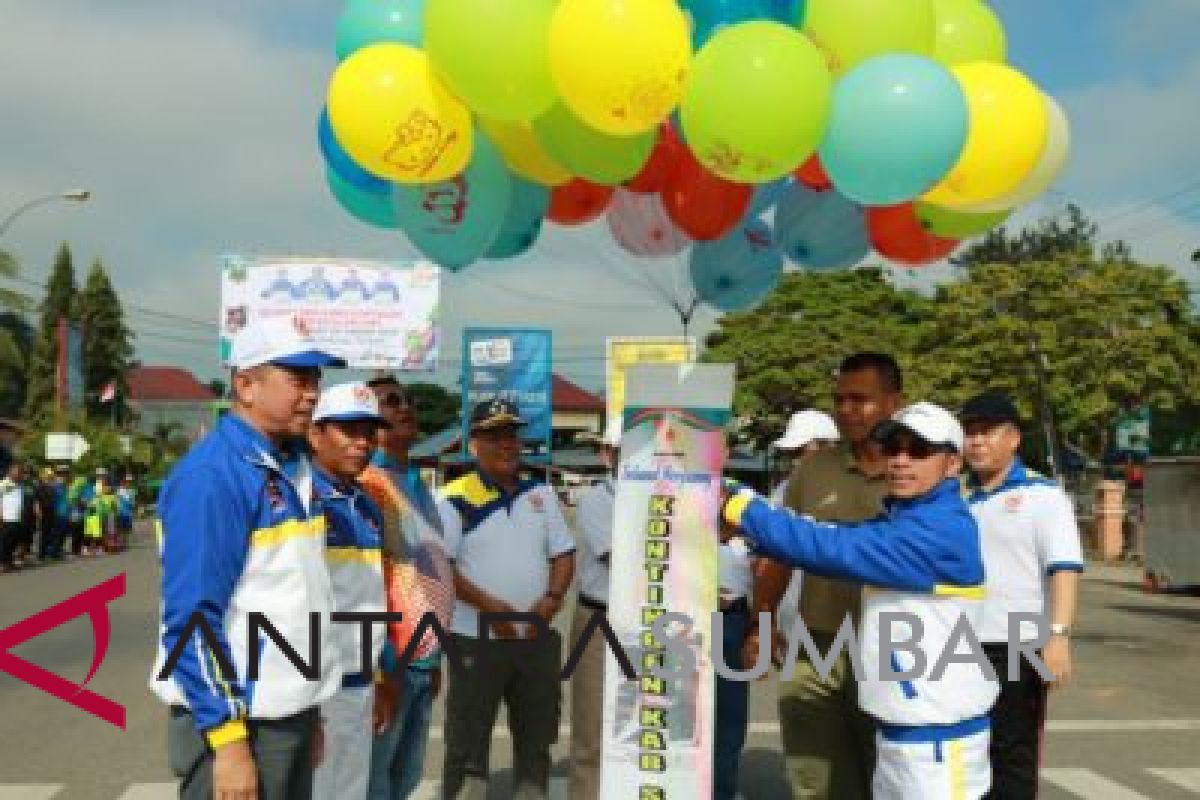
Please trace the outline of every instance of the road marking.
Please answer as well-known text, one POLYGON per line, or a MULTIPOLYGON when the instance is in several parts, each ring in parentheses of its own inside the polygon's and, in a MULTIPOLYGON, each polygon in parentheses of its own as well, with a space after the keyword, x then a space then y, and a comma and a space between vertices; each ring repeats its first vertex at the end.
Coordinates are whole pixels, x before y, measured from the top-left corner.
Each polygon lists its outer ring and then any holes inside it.
POLYGON ((178 796, 178 788, 175 782, 165 783, 136 783, 129 786, 124 793, 119 796, 118 800, 170 800, 178 796))
MULTIPOLYGON (((438 795, 439 781, 431 778, 426 778, 419 784, 410 797, 410 800, 437 800, 438 795)), ((548 800, 568 800, 568 779, 564 777, 551 777, 549 784, 548 800)))
POLYGON ((1146 770, 1154 776, 1187 790, 1200 794, 1200 769, 1194 768, 1182 768, 1178 769, 1166 768, 1150 768, 1146 770))
POLYGON ((60 784, 13 784, 11 785, 0 785, 0 800, 49 800, 59 793, 64 787, 60 784))
POLYGON ((1146 796, 1125 787, 1089 769, 1077 768, 1054 768, 1041 770, 1041 779, 1060 788, 1073 795, 1091 800, 1149 800, 1146 796))
MULTIPOLYGON (((1049 720, 1046 724, 1046 733, 1119 733, 1142 732, 1200 732, 1200 719, 1181 718, 1175 719, 1122 720, 1118 719, 1074 720, 1067 719, 1049 720)), ((777 735, 780 731, 779 722, 750 722, 747 731, 748 735, 756 736, 777 735)), ((492 740, 508 740, 512 736, 505 725, 497 725, 493 731, 492 740)), ((444 734, 443 726, 431 726, 429 737, 433 740, 443 740, 444 734)), ((570 737, 570 725, 564 723, 559 726, 559 737, 570 737)))

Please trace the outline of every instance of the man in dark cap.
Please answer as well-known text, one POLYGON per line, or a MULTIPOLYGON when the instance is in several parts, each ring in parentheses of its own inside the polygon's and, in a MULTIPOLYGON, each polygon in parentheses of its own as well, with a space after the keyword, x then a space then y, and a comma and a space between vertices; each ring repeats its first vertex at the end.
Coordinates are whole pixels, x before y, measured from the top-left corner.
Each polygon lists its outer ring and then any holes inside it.
POLYGON ((1021 443, 1020 415, 1010 397, 994 391, 979 395, 964 405, 960 417, 965 430, 964 456, 968 467, 969 504, 980 529, 986 576, 986 592, 980 640, 1001 681, 1001 692, 992 713, 991 759, 993 774, 991 797, 1019 800, 1036 796, 1041 732, 1044 720, 1046 685, 1055 688, 1064 685, 1071 675, 1070 630, 1075 611, 1079 571, 1083 569, 1079 534, 1071 502, 1057 483, 1034 473, 1021 462, 1018 453, 1021 443), (1047 636, 1041 657, 1055 679, 1047 685, 1024 655, 1014 676, 1008 673, 1009 640, 1018 636, 1023 643, 1047 636), (1010 615, 1016 613, 1045 615, 1043 632, 1030 623, 1009 626, 1010 615))
POLYGON ((505 702, 514 749, 513 796, 517 798, 547 798, 551 747, 557 738, 560 712, 561 637, 554 631, 512 622, 496 622, 489 633, 482 627, 480 613, 531 612, 549 624, 559 612, 573 576, 575 544, 553 489, 541 482, 520 477, 521 429, 526 423, 513 403, 498 399, 478 403, 470 417, 470 450, 477 462, 475 469, 445 487, 439 506, 447 555, 453 561, 457 599, 450 632, 463 664, 450 666, 447 696, 443 797, 481 799, 487 796, 491 736, 501 699, 505 702))

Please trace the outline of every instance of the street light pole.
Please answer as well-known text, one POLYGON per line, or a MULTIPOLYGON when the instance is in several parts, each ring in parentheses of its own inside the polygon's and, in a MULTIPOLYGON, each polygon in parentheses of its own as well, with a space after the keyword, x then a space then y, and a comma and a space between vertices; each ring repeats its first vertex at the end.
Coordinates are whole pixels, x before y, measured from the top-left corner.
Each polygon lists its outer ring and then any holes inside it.
POLYGON ((16 220, 25 213, 37 207, 58 201, 85 202, 91 199, 91 191, 86 189, 79 189, 38 197, 22 204, 0 222, 0 236, 4 235, 16 220))

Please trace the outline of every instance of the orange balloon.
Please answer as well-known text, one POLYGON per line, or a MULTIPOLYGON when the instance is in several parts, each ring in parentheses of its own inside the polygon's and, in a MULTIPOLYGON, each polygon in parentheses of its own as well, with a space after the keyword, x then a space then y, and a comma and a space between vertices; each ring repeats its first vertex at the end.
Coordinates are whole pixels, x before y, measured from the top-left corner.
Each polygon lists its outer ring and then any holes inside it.
POLYGON ((679 140, 677 135, 669 122, 664 122, 660 127, 659 139, 647 162, 636 176, 625 183, 625 188, 633 192, 646 194, 661 192, 674 171, 680 150, 685 149, 679 140))
POLYGON ((875 250, 881 255, 893 261, 910 266, 923 266, 943 259, 951 254, 958 245, 960 241, 936 236, 928 232, 920 222, 912 202, 897 205, 867 208, 866 215, 869 238, 875 250))
POLYGON ((808 187, 818 191, 825 191, 831 189, 833 185, 822 165, 818 156, 815 152, 803 165, 794 171, 795 178, 808 187))
POLYGON ((576 178, 552 189, 546 218, 559 224, 568 226, 581 225, 599 217, 608 208, 616 187, 595 184, 580 178, 576 178))
POLYGON ((751 185, 732 182, 707 171, 686 147, 680 147, 675 167, 662 191, 663 204, 672 221, 691 238, 698 241, 712 241, 720 238, 733 229, 742 218, 749 207, 754 191, 751 185))

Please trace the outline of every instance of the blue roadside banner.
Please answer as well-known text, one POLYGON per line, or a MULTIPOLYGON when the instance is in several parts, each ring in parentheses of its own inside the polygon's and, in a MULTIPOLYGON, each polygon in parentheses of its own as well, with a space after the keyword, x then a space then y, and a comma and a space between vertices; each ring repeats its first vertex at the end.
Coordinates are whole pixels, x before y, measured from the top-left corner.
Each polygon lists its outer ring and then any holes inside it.
POLYGON ((521 431, 525 449, 524 460, 530 463, 548 463, 551 456, 552 403, 552 331, 545 329, 511 328, 466 328, 463 335, 462 374, 462 454, 469 459, 468 442, 470 410, 479 402, 498 398, 515 402, 523 418, 530 423, 521 431))

